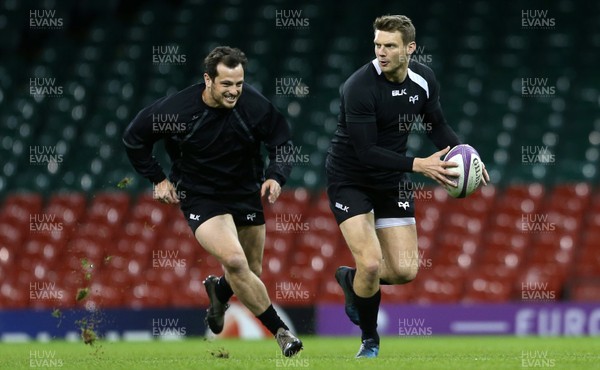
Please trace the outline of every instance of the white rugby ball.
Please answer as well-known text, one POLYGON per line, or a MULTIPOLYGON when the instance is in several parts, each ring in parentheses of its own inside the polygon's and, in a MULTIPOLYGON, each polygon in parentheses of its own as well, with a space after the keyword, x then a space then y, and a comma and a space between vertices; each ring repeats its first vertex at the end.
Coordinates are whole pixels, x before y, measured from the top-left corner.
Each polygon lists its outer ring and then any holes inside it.
POLYGON ((459 177, 451 177, 452 180, 457 181, 457 187, 445 186, 449 195, 455 198, 464 198, 476 191, 482 181, 483 171, 483 164, 477 151, 469 145, 465 144, 454 146, 446 155, 443 161, 449 161, 459 164, 455 167, 449 168, 450 171, 458 172, 459 177))

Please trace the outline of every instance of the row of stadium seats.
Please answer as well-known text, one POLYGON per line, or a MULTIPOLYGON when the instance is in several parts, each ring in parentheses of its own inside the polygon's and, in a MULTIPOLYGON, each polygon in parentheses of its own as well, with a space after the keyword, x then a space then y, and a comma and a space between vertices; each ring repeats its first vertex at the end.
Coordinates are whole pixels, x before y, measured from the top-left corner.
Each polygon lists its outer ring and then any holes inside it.
MULTIPOLYGON (((551 29, 530 30, 521 28, 522 4, 495 4, 477 0, 458 7, 444 0, 434 0, 427 4, 348 1, 342 9, 334 3, 302 4, 289 0, 254 2, 190 0, 167 3, 159 1, 109 2, 101 6, 70 0, 50 3, 65 26, 57 30, 32 30, 22 26, 31 8, 18 1, 5 1, 0 22, 0 52, 11 57, 0 66, 0 155, 5 161, 0 169, 0 191, 22 189, 33 191, 101 191, 112 187, 123 178, 136 176, 122 152, 120 134, 137 112, 152 101, 201 80, 203 55, 220 43, 241 47, 249 55, 247 81, 257 86, 291 121, 295 144, 310 157, 310 165, 293 171, 289 184, 317 189, 324 184, 323 162, 328 144, 336 127, 340 86, 351 73, 372 58, 371 22, 377 14, 394 13, 409 14, 416 24, 418 57, 433 68, 441 86, 441 102, 449 122, 463 140, 478 149, 495 183, 537 181, 552 184, 568 181, 599 181, 600 123, 597 117, 600 82, 590 45, 599 47, 600 34, 591 14, 597 14, 598 6, 592 2, 575 6, 567 0, 555 4, 561 15, 549 13, 560 24, 551 29), (308 97, 286 96, 276 93, 276 80, 283 78, 299 78, 309 89, 308 97), (185 56, 185 64, 157 65, 153 61, 153 48, 167 45, 178 47, 176 55, 185 56), (555 93, 546 97, 531 97, 522 95, 522 78, 541 78, 555 93), (298 10, 309 26, 295 29, 277 28, 277 10, 298 10), (56 96, 32 96, 29 84, 31 78, 49 78, 64 91, 56 96), (52 148, 62 161, 57 164, 31 162, 29 152, 35 147, 52 148), (540 147, 558 162, 523 160, 522 151, 540 147)), ((409 139, 409 155, 430 155, 434 150, 421 133, 409 139)), ((132 186, 142 190, 143 182, 134 182, 132 186)), ((156 155, 164 161, 164 152, 156 155)))
MULTIPOLYGON (((106 307, 123 306, 203 306, 208 302, 201 283, 207 274, 221 274, 221 265, 198 245, 178 207, 155 202, 149 193, 132 198, 127 192, 97 193, 89 200, 81 193, 57 193, 45 199, 39 194, 19 193, 8 196, 4 201, 0 215, 0 308, 73 306, 78 288, 89 287, 91 300, 106 307)), ((415 192, 419 242, 419 277, 411 284, 383 288, 384 300, 396 302, 484 302, 525 301, 536 295, 529 291, 540 291, 553 299, 600 300, 600 255, 596 244, 600 234, 600 196, 587 182, 549 188, 536 183, 500 189, 489 185, 464 200, 451 199, 442 188, 425 187, 415 192)), ((277 203, 265 207, 267 233, 262 276, 275 301, 282 304, 305 305, 321 302, 341 302, 343 296, 332 275, 338 265, 353 265, 352 257, 330 212, 326 195, 298 188, 283 193, 277 203)))

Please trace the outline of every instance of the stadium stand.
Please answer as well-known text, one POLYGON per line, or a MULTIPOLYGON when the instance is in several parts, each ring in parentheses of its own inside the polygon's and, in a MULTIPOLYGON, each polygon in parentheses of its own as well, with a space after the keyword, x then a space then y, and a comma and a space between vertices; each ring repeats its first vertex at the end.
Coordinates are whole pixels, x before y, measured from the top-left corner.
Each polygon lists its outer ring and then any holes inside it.
MULTIPOLYGON (((276 30, 274 9, 292 8, 292 0, 272 1, 255 7, 252 1, 108 1, 103 8, 74 0, 54 2, 57 15, 64 17, 65 26, 58 30, 31 30, 12 16, 23 11, 24 3, 6 0, 0 22, 0 53, 10 55, 0 66, 0 194, 0 308, 52 307, 53 301, 29 299, 30 281, 52 280, 65 292, 61 304, 75 305, 74 290, 89 285, 92 298, 105 307, 203 306, 208 302, 201 282, 206 275, 221 271, 217 261, 198 246, 179 209, 152 201, 148 185, 130 168, 120 139, 125 126, 145 104, 200 80, 202 55, 218 44, 231 44, 245 50, 249 57, 247 80, 262 90, 291 121, 295 142, 311 160, 295 168, 285 193, 274 206, 266 206, 267 230, 263 277, 272 292, 277 281, 302 282, 311 297, 296 304, 344 301, 332 273, 339 264, 352 264, 352 258, 330 212, 324 190, 324 161, 339 109, 339 86, 351 72, 371 59, 370 28, 373 17, 389 10, 384 1, 370 1, 368 10, 357 0, 341 9, 334 3, 302 6, 303 16, 311 20, 308 29, 276 30), (300 78, 310 88, 307 97, 277 95, 276 78, 300 78), (175 45, 186 63, 157 65, 153 60, 153 46, 175 45), (31 78, 52 78, 64 91, 56 96, 37 96, 30 93, 31 78), (186 268, 158 268, 153 253, 175 253, 186 268), (279 217, 300 216, 301 231, 281 231, 279 217), (56 160, 35 163, 30 157, 39 148, 53 148, 56 160), (32 230, 42 219, 57 230, 32 230), (335 17, 339 24, 332 30, 328 18, 335 17)), ((427 6, 405 2, 397 11, 410 15, 416 25, 420 56, 432 66, 441 84, 442 103, 448 120, 463 140, 477 148, 494 182, 464 201, 450 198, 443 189, 428 184, 422 191, 432 197, 417 200, 417 211, 421 272, 414 284, 383 288, 384 300, 391 302, 501 302, 521 300, 522 283, 544 282, 540 289, 558 292, 557 300, 600 301, 600 195, 598 191, 600 131, 597 65, 588 48, 600 46, 600 33, 591 16, 574 28, 565 23, 550 32, 520 31, 520 5, 516 2, 493 8, 485 1, 474 1, 460 8, 439 0, 427 6), (555 93, 547 97, 522 96, 522 78, 547 78, 555 93), (527 164, 522 151, 543 147, 550 159, 527 164), (462 24, 453 23, 460 11, 462 24)), ((429 155, 434 148, 421 133, 409 139, 410 155, 429 155)), ((558 2, 562 14, 585 14, 599 4, 558 2)), ((157 156, 167 168, 167 158, 158 149, 157 156)))

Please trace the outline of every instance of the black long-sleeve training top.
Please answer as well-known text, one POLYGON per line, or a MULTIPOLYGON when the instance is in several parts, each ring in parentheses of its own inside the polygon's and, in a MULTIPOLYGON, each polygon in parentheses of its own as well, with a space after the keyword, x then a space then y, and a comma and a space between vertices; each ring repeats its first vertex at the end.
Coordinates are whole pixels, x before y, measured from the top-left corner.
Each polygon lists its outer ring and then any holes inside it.
POLYGON ((398 186, 399 181, 406 179, 406 173, 412 172, 414 158, 406 156, 408 136, 414 127, 420 128, 439 149, 460 144, 460 141, 451 127, 447 124, 439 103, 439 87, 432 70, 423 64, 410 60, 407 77, 402 83, 394 83, 386 79, 379 66, 377 58, 359 69, 349 77, 342 88, 338 126, 328 152, 327 166, 329 173, 334 173, 336 178, 347 180, 381 188, 398 186))
POLYGON ((123 140, 129 159, 136 171, 155 185, 167 178, 159 163, 152 154, 154 144, 160 140, 164 140, 166 150, 172 162, 169 178, 173 183, 203 194, 226 195, 238 195, 254 193, 259 190, 264 179, 274 179, 283 187, 291 171, 291 163, 279 160, 278 153, 290 152, 287 147, 292 145, 289 125, 281 113, 262 95, 253 87, 245 83, 241 95, 233 109, 208 107, 201 98, 206 84, 200 83, 160 99, 140 111, 125 130, 123 140), (260 150, 261 143, 265 144, 270 160, 266 172, 260 150))

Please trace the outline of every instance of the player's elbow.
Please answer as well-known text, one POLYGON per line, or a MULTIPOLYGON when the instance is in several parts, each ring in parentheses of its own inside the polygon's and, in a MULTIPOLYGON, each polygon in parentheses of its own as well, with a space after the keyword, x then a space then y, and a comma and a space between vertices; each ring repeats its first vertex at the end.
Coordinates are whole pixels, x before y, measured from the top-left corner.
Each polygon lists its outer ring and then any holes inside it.
POLYGON ((368 146, 357 148, 356 149, 356 153, 357 157, 361 163, 365 164, 369 164, 372 157, 371 154, 371 148, 374 146, 370 145, 372 146, 368 146))

